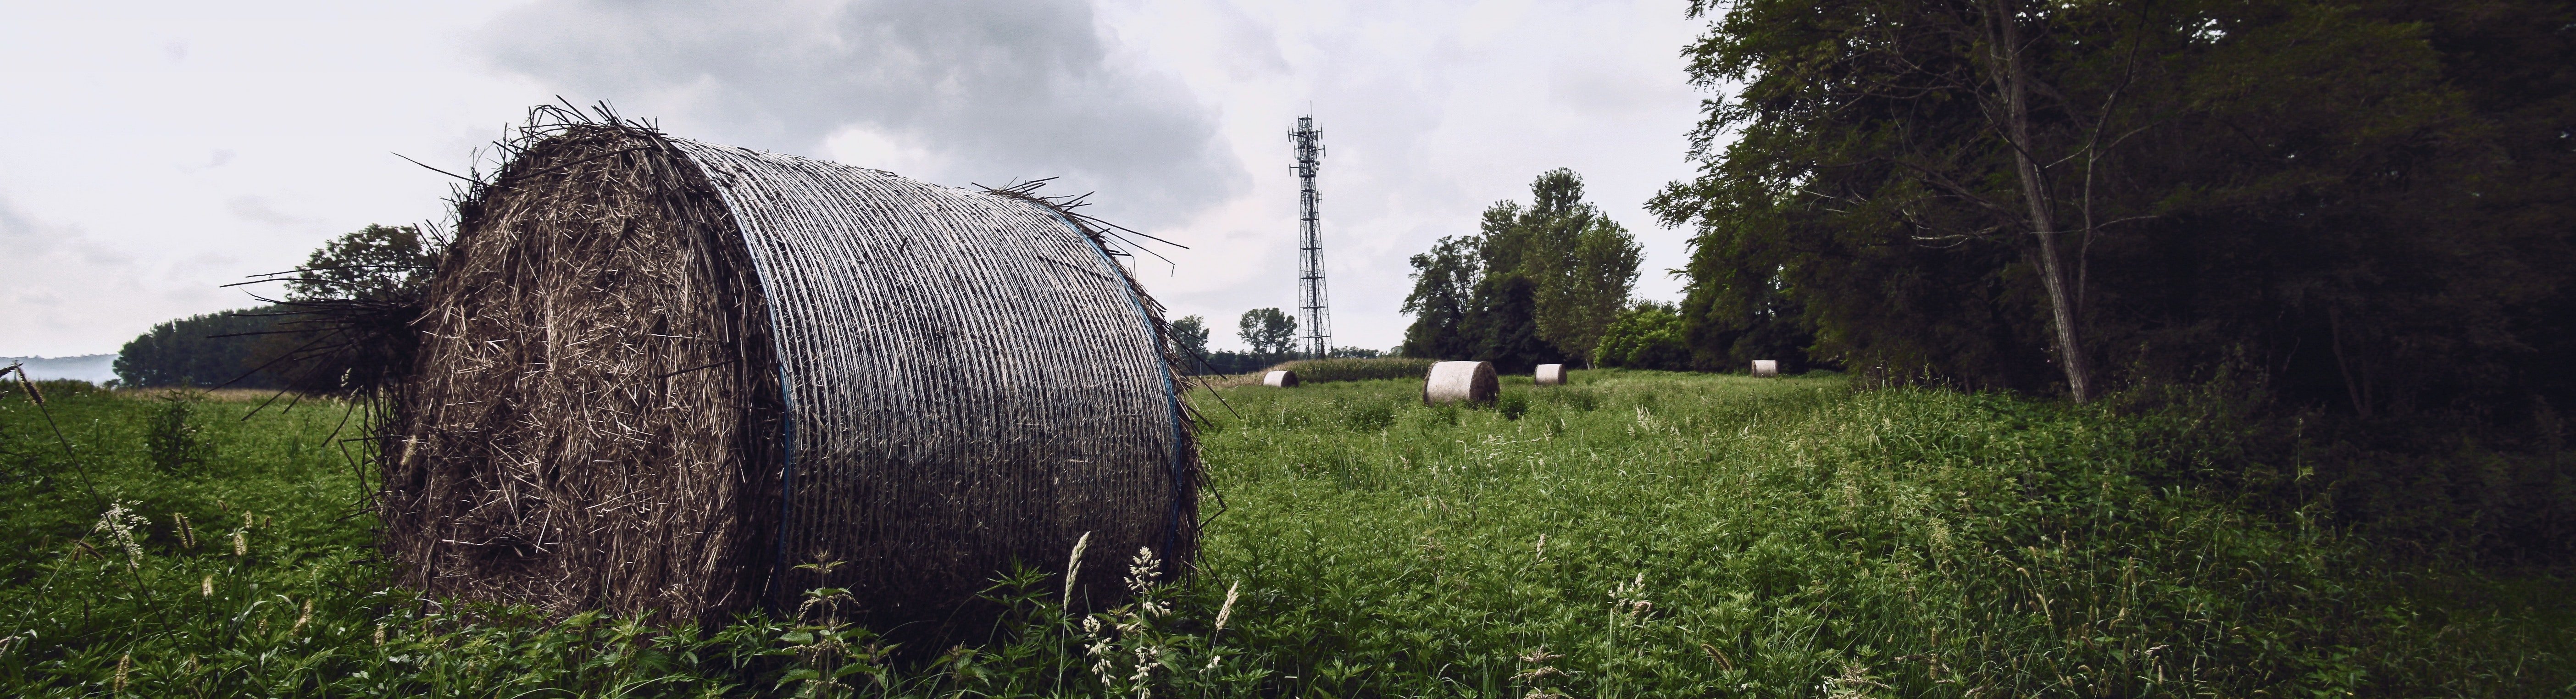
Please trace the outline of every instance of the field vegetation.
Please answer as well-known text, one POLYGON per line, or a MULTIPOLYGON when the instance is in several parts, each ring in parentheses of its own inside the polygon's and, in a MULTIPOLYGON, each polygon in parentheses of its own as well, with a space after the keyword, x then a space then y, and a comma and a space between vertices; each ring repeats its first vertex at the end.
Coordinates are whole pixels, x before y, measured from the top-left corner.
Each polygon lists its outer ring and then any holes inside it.
POLYGON ((1514 380, 1491 408, 1422 407, 1416 380, 1343 381, 1287 390, 1247 387, 1197 393, 1215 499, 1201 574, 1179 581, 1139 579, 1128 569, 1076 573, 1128 577, 1139 600, 1087 616, 1064 612, 1063 571, 1017 571, 986 593, 1005 613, 995 625, 887 638, 837 621, 854 599, 823 589, 797 608, 712 628, 672 628, 590 615, 548 620, 520 610, 443 603, 384 585, 347 405, 308 401, 294 407, 180 392, 116 394, 54 383, 43 411, 17 390, 0 400, 0 464, 6 471, 0 554, 0 682, 17 695, 312 696, 1528 696, 2538 696, 2576 692, 2567 585, 2543 574, 2487 575, 2335 529, 2323 498, 2296 509, 2243 506, 2252 483, 2297 491, 2309 477, 2298 463, 2262 463, 2238 445, 2222 403, 2190 393, 2081 407, 1918 388, 1859 390, 1840 376, 1775 379, 1600 370, 1546 389, 1514 380))

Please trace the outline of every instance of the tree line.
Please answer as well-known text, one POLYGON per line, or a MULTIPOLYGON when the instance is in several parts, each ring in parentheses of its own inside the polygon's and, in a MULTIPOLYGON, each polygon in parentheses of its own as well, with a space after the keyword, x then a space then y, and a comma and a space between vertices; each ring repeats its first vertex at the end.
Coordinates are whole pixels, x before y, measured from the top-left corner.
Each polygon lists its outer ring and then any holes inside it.
POLYGON ((1506 373, 1525 373, 1541 363, 1591 364, 1601 359, 1624 363, 1628 351, 1600 357, 1604 338, 1627 304, 1637 275, 1642 252, 1630 233, 1584 198, 1581 176, 1569 169, 1545 171, 1532 182, 1530 203, 1503 200, 1486 208, 1476 234, 1441 238, 1430 251, 1410 257, 1414 284, 1401 309, 1414 317, 1399 352, 1408 357, 1490 361, 1506 373))
POLYGON ((368 384, 407 361, 408 309, 423 291, 444 246, 417 226, 370 225, 334 239, 312 253, 300 269, 269 278, 284 283, 282 298, 258 307, 188 317, 161 323, 122 347, 113 365, 120 385, 135 387, 226 387, 328 393, 368 384))
MULTIPOLYGON (((1211 350, 1207 344, 1212 332, 1202 316, 1190 315, 1170 322, 1172 340, 1188 363, 1188 372, 1194 374, 1240 374, 1258 371, 1286 361, 1316 358, 1297 350, 1298 319, 1274 307, 1249 310, 1239 317, 1237 337, 1248 347, 1245 351, 1211 350)), ((1355 347, 1336 347, 1329 352, 1331 357, 1367 358, 1381 356, 1378 350, 1355 347)))

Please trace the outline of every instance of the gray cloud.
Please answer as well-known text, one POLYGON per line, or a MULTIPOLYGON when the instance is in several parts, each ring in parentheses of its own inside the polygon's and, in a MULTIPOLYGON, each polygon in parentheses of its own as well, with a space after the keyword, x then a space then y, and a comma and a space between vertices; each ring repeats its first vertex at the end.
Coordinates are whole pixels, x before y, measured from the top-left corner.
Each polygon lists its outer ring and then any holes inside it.
POLYGON ((1143 225, 1169 223, 1225 200, 1250 182, 1242 166, 1218 135, 1218 116, 1175 78, 1146 71, 1121 58, 1085 3, 1040 1, 944 2, 810 0, 751 9, 724 3, 551 0, 504 16, 493 24, 486 47, 501 66, 561 89, 573 100, 611 99, 632 116, 667 116, 676 132, 769 149, 817 155, 827 139, 854 127, 920 155, 909 174, 955 185, 1057 175, 1070 193, 1096 189, 1121 220, 1143 225))

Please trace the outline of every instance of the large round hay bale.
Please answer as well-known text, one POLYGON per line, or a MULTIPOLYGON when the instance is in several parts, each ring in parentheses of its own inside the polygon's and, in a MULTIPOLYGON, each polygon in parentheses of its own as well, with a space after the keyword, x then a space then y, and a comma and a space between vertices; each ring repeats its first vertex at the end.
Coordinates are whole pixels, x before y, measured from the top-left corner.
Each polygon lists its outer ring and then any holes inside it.
POLYGON ((1567 381, 1567 370, 1565 364, 1541 364, 1536 366, 1534 373, 1534 383, 1541 386, 1554 385, 1564 385, 1567 381))
POLYGON ((1757 377, 1775 377, 1779 375, 1778 362, 1774 360, 1751 360, 1750 375, 1757 377))
POLYGON ((1184 569, 1195 550, 1197 451, 1174 382, 1160 309, 1112 259, 1099 230, 1024 192, 941 188, 876 170, 679 139, 627 123, 575 123, 532 134, 498 174, 460 199, 455 245, 430 284, 414 378, 394 388, 383 423, 385 547, 410 584, 431 593, 683 620, 762 605, 791 610, 805 589, 843 587, 876 619, 924 619, 954 608, 1014 563, 1062 571, 1077 539, 1089 533, 1083 589, 1098 601, 1117 598, 1121 565, 1142 547, 1155 550, 1169 572, 1184 569))
POLYGON ((1470 403, 1486 403, 1494 401, 1499 393, 1498 377, 1491 363, 1478 361, 1444 361, 1433 365, 1427 373, 1423 395, 1425 404, 1465 402, 1470 403))
POLYGON ((1273 370, 1265 373, 1262 382, 1264 386, 1284 388, 1295 387, 1300 384, 1300 379, 1294 371, 1288 370, 1273 370))

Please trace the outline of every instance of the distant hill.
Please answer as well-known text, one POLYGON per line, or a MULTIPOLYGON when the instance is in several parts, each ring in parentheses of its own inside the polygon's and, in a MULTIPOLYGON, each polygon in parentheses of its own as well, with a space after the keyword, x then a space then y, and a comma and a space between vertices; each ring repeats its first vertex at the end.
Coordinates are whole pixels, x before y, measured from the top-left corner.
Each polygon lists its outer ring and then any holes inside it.
POLYGON ((112 366, 116 354, 95 354, 67 357, 0 357, 0 368, 12 362, 23 362, 29 377, 35 380, 70 379, 102 384, 117 378, 112 366))

